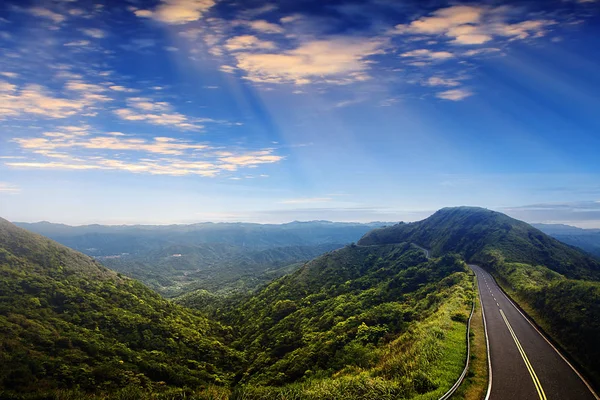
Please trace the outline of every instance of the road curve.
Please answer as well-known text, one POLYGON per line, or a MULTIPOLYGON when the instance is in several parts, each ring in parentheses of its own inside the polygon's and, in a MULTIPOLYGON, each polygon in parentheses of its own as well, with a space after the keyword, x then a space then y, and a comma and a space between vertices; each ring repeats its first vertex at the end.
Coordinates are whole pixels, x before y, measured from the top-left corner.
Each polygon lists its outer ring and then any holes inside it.
POLYGON ((486 399, 495 400, 599 400, 583 380, 518 310, 500 289, 491 275, 476 265, 469 265, 477 276, 479 289, 489 343, 491 366, 491 388, 486 399))

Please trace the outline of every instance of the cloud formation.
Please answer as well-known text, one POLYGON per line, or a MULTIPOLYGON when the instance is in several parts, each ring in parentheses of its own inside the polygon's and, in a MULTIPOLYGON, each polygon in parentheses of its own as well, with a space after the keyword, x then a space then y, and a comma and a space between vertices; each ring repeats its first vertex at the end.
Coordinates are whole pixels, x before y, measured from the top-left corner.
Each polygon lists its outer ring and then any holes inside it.
POLYGON ((316 40, 303 43, 294 49, 280 52, 239 52, 234 55, 237 60, 237 68, 246 72, 246 79, 254 82, 267 83, 289 83, 301 85, 318 81, 336 84, 343 84, 370 79, 367 72, 370 62, 367 57, 383 53, 383 42, 379 40, 355 38, 334 38, 326 40, 316 40))
POLYGON ((474 94, 470 91, 465 89, 451 89, 446 91, 438 92, 435 96, 441 99, 455 101, 459 101, 464 99, 473 95, 474 94))
MULTIPOLYGON (((110 100, 108 97, 95 93, 83 92, 78 94, 77 98, 53 97, 47 89, 42 86, 33 84, 29 84, 19 89, 16 85, 0 80, 0 120, 10 117, 19 117, 24 115, 31 114, 51 118, 66 118, 77 114, 91 107, 99 102, 104 102, 110 100)), ((76 83, 74 87, 78 87, 76 83)))
POLYGON ((173 111, 173 107, 167 102, 161 101, 155 102, 148 98, 138 97, 127 99, 128 108, 121 108, 113 111, 120 118, 129 121, 141 121, 155 125, 172 126, 183 129, 199 130, 205 126, 197 123, 201 121, 215 121, 208 119, 192 119, 180 113, 173 111))
POLYGON ((204 13, 210 9, 215 4, 214 0, 165 0, 159 4, 155 10, 140 9, 135 11, 134 12, 136 16, 146 18, 151 18, 164 23, 177 25, 189 23, 200 19, 204 13))
POLYGON ((170 137, 154 137, 150 139, 126 136, 119 132, 93 133, 89 126, 63 126, 54 131, 44 132, 41 136, 12 139, 23 151, 44 159, 35 158, 23 160, 9 159, 4 165, 15 168, 71 170, 118 170, 136 173, 147 173, 157 175, 171 175, 175 176, 194 175, 213 177, 225 172, 233 172, 243 168, 254 168, 264 164, 279 163, 284 157, 275 153, 275 149, 269 148, 256 150, 236 149, 225 150, 221 148, 217 149, 207 143, 190 142, 170 137))
POLYGON ((492 7, 484 5, 475 6, 465 5, 456 5, 440 9, 428 15, 417 19, 407 24, 400 24, 395 27, 397 34, 410 34, 440 36, 444 36, 450 39, 452 43, 460 45, 479 45, 489 42, 498 37, 505 38, 512 40, 544 36, 550 26, 556 24, 555 20, 543 19, 530 19, 515 23, 508 22, 512 16, 512 9, 507 6, 492 7))

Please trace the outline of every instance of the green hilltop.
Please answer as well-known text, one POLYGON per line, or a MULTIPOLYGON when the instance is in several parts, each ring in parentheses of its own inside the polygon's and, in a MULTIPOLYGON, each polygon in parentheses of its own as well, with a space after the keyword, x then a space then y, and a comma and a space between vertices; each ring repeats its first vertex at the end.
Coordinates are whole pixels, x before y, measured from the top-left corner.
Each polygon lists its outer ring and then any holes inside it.
POLYGON ((376 229, 366 234, 358 243, 362 245, 373 245, 387 243, 412 242, 431 249, 433 256, 452 252, 460 254, 468 262, 479 264, 493 273, 503 287, 535 320, 555 341, 559 343, 594 381, 600 383, 600 281, 600 261, 576 248, 560 242, 528 224, 500 213, 477 207, 443 208, 423 221, 406 224, 402 223, 386 228, 376 229))
MULTIPOLYGON (((424 221, 371 230, 359 242, 325 254, 309 262, 284 268, 285 274, 251 293, 224 297, 202 289, 170 302, 139 282, 112 271, 87 256, 0 219, 0 366, 0 399, 130 399, 137 398, 172 399, 425 399, 438 398, 452 385, 464 365, 466 322, 475 294, 473 276, 464 261, 477 263, 491 271, 514 299, 598 382, 600 351, 596 343, 600 333, 600 264, 588 255, 506 215, 475 207, 444 208, 424 221), (415 244, 431 250, 431 259, 415 244)), ((267 262, 276 257, 269 252, 263 256, 267 262)))

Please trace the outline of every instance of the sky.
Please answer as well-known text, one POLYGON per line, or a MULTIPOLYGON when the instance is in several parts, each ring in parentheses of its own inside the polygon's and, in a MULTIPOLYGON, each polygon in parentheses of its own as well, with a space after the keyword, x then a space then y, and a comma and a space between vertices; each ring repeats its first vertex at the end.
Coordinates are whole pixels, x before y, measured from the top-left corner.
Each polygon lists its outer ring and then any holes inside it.
POLYGON ((48 221, 72 224, 189 223, 207 221, 287 222, 294 220, 375 221, 414 221, 446 206, 471 205, 495 209, 529 222, 562 223, 591 228, 600 226, 600 19, 600 0, 491 1, 307 0, 255 1, 246 0, 8 1, 0 3, 0 216, 15 221, 48 221))

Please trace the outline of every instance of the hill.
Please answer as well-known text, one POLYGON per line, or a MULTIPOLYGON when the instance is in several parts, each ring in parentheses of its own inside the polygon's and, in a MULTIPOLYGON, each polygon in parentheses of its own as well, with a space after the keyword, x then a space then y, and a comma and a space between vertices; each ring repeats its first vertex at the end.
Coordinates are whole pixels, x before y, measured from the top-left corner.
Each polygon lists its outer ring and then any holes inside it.
POLYGON ((373 227, 383 226, 383 223, 362 224, 354 223, 336 223, 325 221, 293 222, 288 224, 208 223, 185 225, 153 226, 149 225, 121 226, 88 225, 76 227, 45 222, 29 224, 17 223, 21 227, 49 237, 64 245, 94 257, 112 269, 139 280, 165 296, 172 297, 198 289, 220 294, 235 292, 249 292, 277 276, 282 267, 308 261, 326 252, 356 241, 373 227))
POLYGON ((0 366, 0 399, 22 398, 41 392, 48 396, 57 389, 79 387, 82 391, 113 392, 129 388, 161 392, 186 386, 203 387, 213 384, 226 384, 233 379, 233 366, 239 361, 239 354, 226 345, 230 331, 227 327, 167 301, 138 282, 111 271, 89 257, 36 234, 28 232, 0 218, 0 366))
POLYGON ((457 257, 449 255, 436 260, 427 260, 423 252, 407 243, 366 247, 352 245, 326 254, 306 264, 298 270, 277 280, 239 304, 214 310, 214 314, 238 329, 239 335, 233 347, 246 350, 246 362, 238 384, 237 398, 252 399, 293 398, 313 399, 416 398, 437 398, 447 390, 460 373, 464 360, 466 323, 473 297, 472 278, 468 275, 466 265, 457 257))
POLYGON ((567 225, 557 224, 531 224, 536 228, 549 235, 567 244, 578 247, 599 258, 600 258, 600 229, 584 229, 567 225))
POLYGON ((165 300, 142 284, 105 268, 94 259, 0 219, 0 393, 2 399, 81 398, 159 398, 199 398, 264 399, 291 394, 305 398, 418 398, 436 396, 448 389, 461 371, 465 353, 465 324, 473 297, 472 282, 462 261, 452 255, 429 261, 421 251, 407 244, 362 247, 353 245, 329 253, 303 265, 292 274, 279 278, 256 293, 213 308, 210 318, 165 300))
POLYGON ((450 252, 460 253, 468 262, 477 263, 491 271, 501 285, 533 318, 586 372, 595 383, 600 385, 600 349, 598 345, 600 328, 600 262, 577 248, 565 244, 524 223, 497 212, 475 207, 444 208, 423 221, 407 224, 400 224, 367 233, 358 243, 367 246, 389 243, 412 242, 431 249, 433 255, 440 255, 450 252))
POLYGON ((408 224, 402 223, 386 228, 376 229, 366 234, 357 244, 364 245, 409 242, 416 243, 431 250, 434 256, 450 252, 461 253, 469 262, 483 262, 491 250, 499 251, 506 262, 518 262, 534 265, 542 265, 569 278, 580 279, 600 279, 600 262, 582 252, 555 239, 526 223, 512 218, 498 212, 476 207, 458 207, 441 209, 425 220, 408 224))

